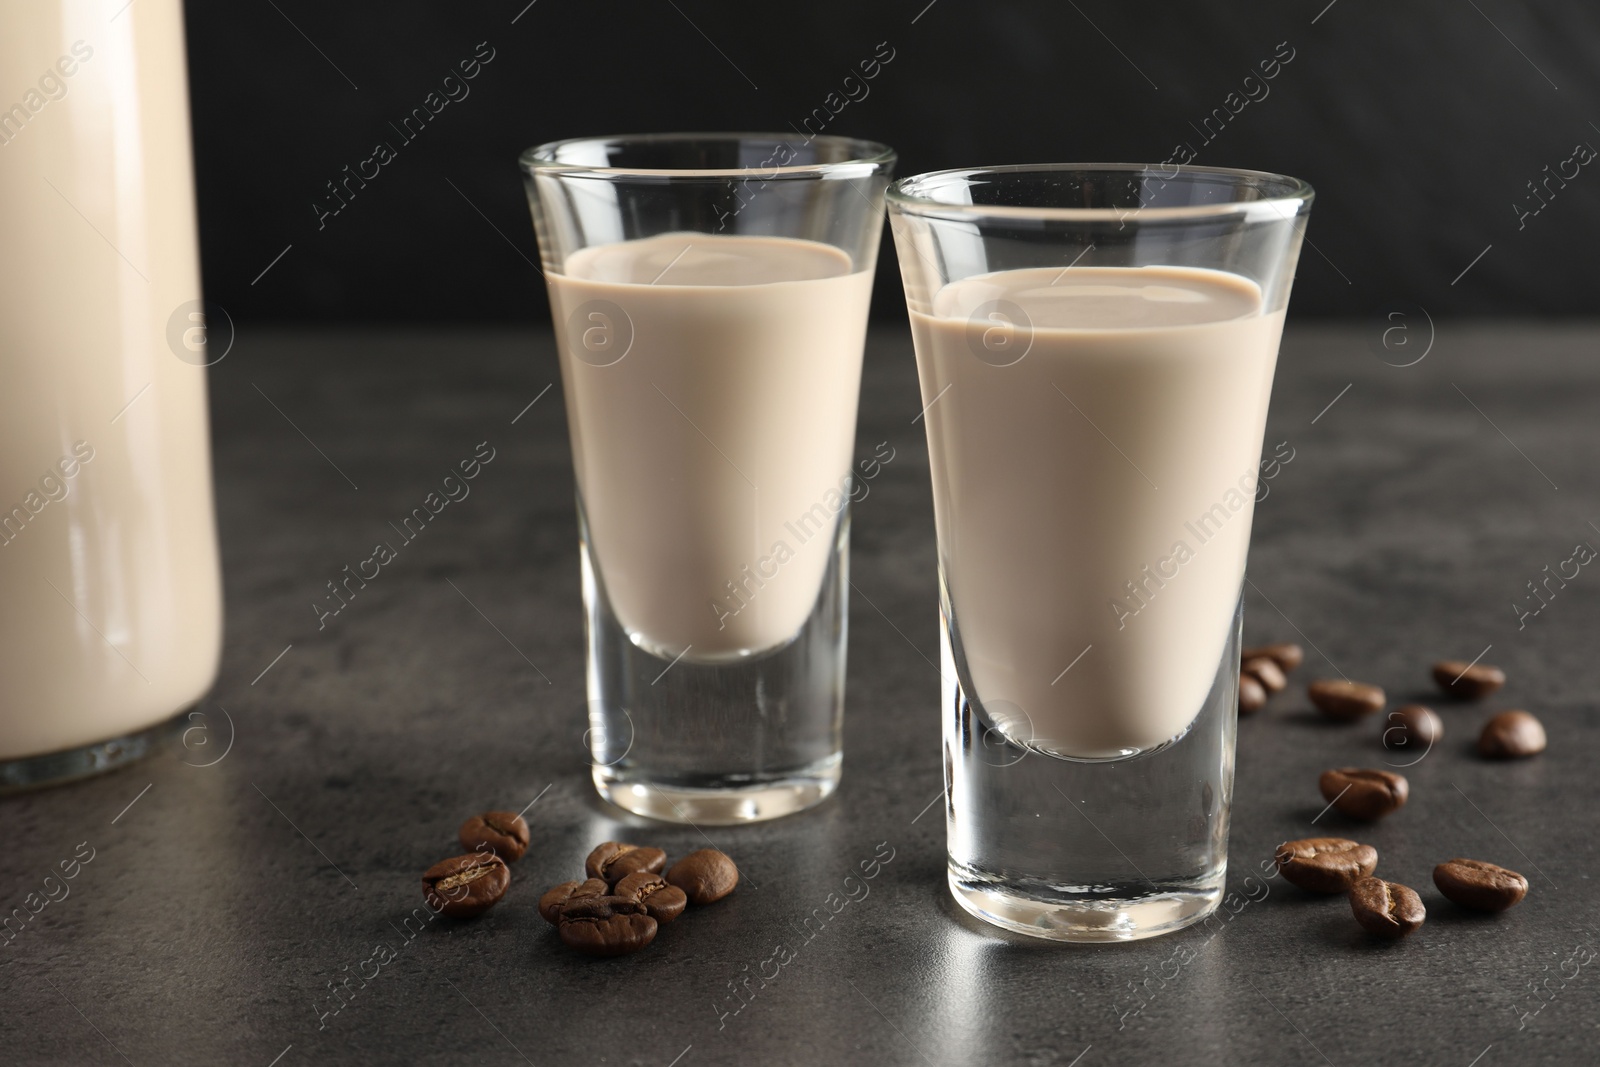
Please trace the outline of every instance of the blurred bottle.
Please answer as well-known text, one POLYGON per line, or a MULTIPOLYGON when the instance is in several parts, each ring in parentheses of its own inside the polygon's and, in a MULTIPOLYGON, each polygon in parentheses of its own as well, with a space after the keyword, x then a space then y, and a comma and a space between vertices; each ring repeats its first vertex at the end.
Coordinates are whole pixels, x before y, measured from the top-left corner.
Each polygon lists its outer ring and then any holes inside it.
POLYGON ((207 348, 198 270, 181 0, 91 3, 80 0, 18 0, 0 7, 0 474, 0 792, 93 773, 141 756, 170 719, 196 703, 215 680, 221 643, 221 593, 211 485, 205 366, 225 353, 207 348))

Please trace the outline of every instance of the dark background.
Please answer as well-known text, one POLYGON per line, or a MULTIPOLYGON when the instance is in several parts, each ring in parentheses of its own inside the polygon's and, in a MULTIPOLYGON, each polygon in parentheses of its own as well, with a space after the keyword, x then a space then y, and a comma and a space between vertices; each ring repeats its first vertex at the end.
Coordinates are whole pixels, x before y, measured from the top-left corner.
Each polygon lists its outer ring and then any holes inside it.
MULTIPOLYGON (((187 18, 206 294, 238 321, 538 321, 548 314, 515 156, 530 144, 570 136, 672 130, 792 129, 885 41, 895 56, 825 131, 881 139, 900 150, 899 175, 957 166, 1050 161, 1164 161, 1186 140, 1203 164, 1280 171, 1310 180, 1319 192, 1294 298, 1295 316, 1379 316, 1392 307, 1420 304, 1434 315, 1595 314, 1596 234, 1600 232, 1600 160, 1585 167, 1537 213, 1527 185, 1559 167, 1581 141, 1600 148, 1600 7, 1591 0, 1443 0, 1158 4, 894 0, 770 5, 724 0, 649 0, 639 3, 503 0, 471 4, 338 5, 304 0, 191 0, 187 18), (392 129, 483 42, 494 52, 461 101, 449 103, 409 145, 392 129), (1195 130, 1283 41, 1294 58, 1208 145, 1195 130), (319 222, 315 203, 382 140, 399 153, 342 211, 319 222)), ((898 269, 886 234, 875 307, 880 315, 901 315, 898 269)))

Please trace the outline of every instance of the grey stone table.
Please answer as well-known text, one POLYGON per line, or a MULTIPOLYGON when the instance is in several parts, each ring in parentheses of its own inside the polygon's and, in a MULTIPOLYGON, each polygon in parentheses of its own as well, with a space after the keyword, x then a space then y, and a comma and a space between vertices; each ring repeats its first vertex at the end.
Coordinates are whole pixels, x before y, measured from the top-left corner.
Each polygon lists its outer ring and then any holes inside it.
POLYGON ((0 801, 0 907, 18 906, 60 860, 91 853, 70 889, 0 947, 0 1062, 38 1064, 775 1064, 1500 1064, 1600 1062, 1600 937, 1594 918, 1597 811, 1596 627, 1600 577, 1587 568, 1535 601, 1526 584, 1558 569, 1580 541, 1600 546, 1600 329, 1440 324, 1432 351, 1414 367, 1385 366, 1371 349, 1380 328, 1294 327, 1286 339, 1267 442, 1293 451, 1257 512, 1246 639, 1299 639, 1309 654, 1297 681, 1338 672, 1384 684, 1396 698, 1426 696, 1432 659, 1485 655, 1513 679, 1494 704, 1534 709, 1550 727, 1551 750, 1525 763, 1487 764, 1470 750, 1485 708, 1445 706, 1446 739, 1412 769, 1410 805, 1363 836, 1381 849, 1385 874, 1420 889, 1428 925, 1404 943, 1376 944, 1355 926, 1343 901, 1248 877, 1282 840, 1347 826, 1322 809, 1315 776, 1328 765, 1382 765, 1378 722, 1332 727, 1310 714, 1298 685, 1241 725, 1229 903, 1220 921, 1145 943, 1068 948, 999 935, 965 918, 944 890, 933 525, 914 369, 904 330, 878 330, 870 345, 859 450, 888 440, 896 454, 855 514, 845 781, 819 810, 772 824, 726 829, 646 827, 595 800, 585 764, 581 615, 568 452, 554 356, 544 334, 313 332, 242 336, 211 379, 229 630, 221 677, 182 746, 106 778, 0 801), (534 909, 538 890, 571 874, 598 840, 645 835, 675 853, 713 842, 738 857, 747 880, 726 903, 666 929, 650 952, 615 962, 566 953, 534 909), (476 923, 409 925, 423 868, 452 852, 456 825, 471 812, 528 805, 534 840, 506 902, 476 923), (494 454, 478 479, 337 615, 318 620, 326 584, 358 561, 483 441, 494 454), (1526 872, 1533 889, 1517 909, 1490 919, 1459 912, 1431 888, 1431 866, 1457 854, 1494 860, 1526 872), (843 880, 873 856, 891 856, 864 891, 843 880))

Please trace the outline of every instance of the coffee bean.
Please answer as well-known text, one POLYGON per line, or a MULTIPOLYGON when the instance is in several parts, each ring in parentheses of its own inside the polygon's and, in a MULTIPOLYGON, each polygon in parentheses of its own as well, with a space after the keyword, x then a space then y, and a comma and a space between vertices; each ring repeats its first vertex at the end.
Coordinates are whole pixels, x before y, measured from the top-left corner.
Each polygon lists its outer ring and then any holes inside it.
POLYGON ((738 869, 731 859, 722 852, 712 849, 702 849, 690 853, 677 862, 666 874, 666 880, 686 893, 690 902, 699 905, 712 903, 725 897, 734 890, 739 878, 738 869))
POLYGON ((581 883, 577 881, 569 881, 553 887, 541 895, 537 906, 539 913, 547 922, 557 925, 561 909, 581 883))
POLYGON ((683 913, 689 901, 683 890, 667 883, 659 874, 643 871, 628 876, 617 883, 613 894, 643 904, 648 914, 659 923, 669 922, 683 913))
POLYGON ((1484 726, 1477 745, 1479 753, 1487 758, 1506 759, 1528 757, 1544 751, 1547 741, 1545 730, 1537 718, 1523 710, 1511 710, 1498 713, 1484 726))
POLYGON ((1282 691, 1288 684, 1284 673, 1275 661, 1266 657, 1256 657, 1242 661, 1241 676, 1252 677, 1270 694, 1282 691))
POLYGON ((607 841, 596 847, 586 859, 585 868, 588 877, 601 878, 612 885, 631 874, 641 871, 660 873, 665 866, 666 854, 661 849, 607 841))
POLYGON ((1241 714, 1251 714, 1259 710, 1265 705, 1268 695, 1264 687, 1255 678, 1248 675, 1241 674, 1239 682, 1238 700, 1239 710, 1241 714))
POLYGON ((1297 644, 1286 642, 1244 649, 1241 658, 1246 661, 1257 658, 1268 658, 1274 661, 1285 674, 1293 672, 1302 664, 1304 657, 1303 649, 1297 644))
POLYGON ((506 863, 494 854, 477 853, 450 858, 433 865, 422 876, 425 898, 435 911, 453 918, 465 918, 477 915, 489 909, 503 897, 510 883, 510 873, 506 863))
POLYGON ((1382 770, 1351 768, 1342 768, 1324 771, 1319 779, 1319 787, 1323 796, 1335 809, 1350 817, 1363 820, 1373 820, 1392 813, 1404 805, 1408 798, 1409 789, 1407 780, 1399 774, 1382 770))
POLYGON ((1378 853, 1372 846, 1341 838, 1321 837, 1285 842, 1278 847, 1275 857, 1278 870, 1290 884, 1309 891, 1330 894, 1345 893, 1356 882, 1372 873, 1378 861, 1378 853))
POLYGON ((1444 896, 1460 906, 1479 911, 1498 912, 1512 907, 1523 899, 1529 887, 1528 880, 1521 874, 1488 862, 1470 859, 1456 858, 1435 867, 1433 874, 1434 884, 1444 896))
POLYGON ((539 914, 552 924, 558 924, 560 912, 565 905, 582 898, 603 896, 609 894, 609 887, 602 879, 589 879, 583 882, 574 881, 563 883, 554 887, 541 896, 538 906, 539 914))
POLYGON ((1442 719, 1434 712, 1425 706, 1412 704, 1390 711, 1385 718, 1385 726, 1382 736, 1382 743, 1388 749, 1425 751, 1443 738, 1442 719))
POLYGON ((519 859, 526 851, 530 838, 529 826, 519 814, 506 812, 487 812, 468 819, 460 828, 459 836, 462 846, 470 851, 483 851, 486 847, 509 862, 519 859))
POLYGON ((1505 684, 1506 676, 1501 669, 1481 663, 1471 664, 1465 661, 1441 661, 1432 666, 1433 681, 1446 693, 1466 700, 1479 700, 1497 691, 1505 684))
POLYGON ((1353 914, 1358 923, 1369 932, 1388 938, 1401 938, 1420 928, 1427 914, 1419 896, 1408 887, 1369 876, 1360 880, 1351 888, 1349 897, 1353 914))
POLYGON ((597 956, 621 956, 641 950, 652 942, 658 930, 657 920, 651 917, 643 904, 614 895, 604 895, 570 902, 561 909, 558 924, 559 936, 564 943, 578 951, 597 956))
POLYGON ((1313 704, 1330 717, 1343 720, 1352 720, 1381 710, 1386 702, 1385 692, 1377 686, 1343 680, 1317 680, 1308 686, 1308 696, 1313 704))

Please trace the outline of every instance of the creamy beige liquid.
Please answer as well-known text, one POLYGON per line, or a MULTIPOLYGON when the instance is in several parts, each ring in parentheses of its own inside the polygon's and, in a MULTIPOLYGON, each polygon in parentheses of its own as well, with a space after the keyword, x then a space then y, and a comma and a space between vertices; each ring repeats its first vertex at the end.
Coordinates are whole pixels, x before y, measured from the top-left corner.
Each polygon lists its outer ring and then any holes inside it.
POLYGON ((117 6, 29 0, 0 12, 0 73, 0 172, 0 385, 0 760, 82 746, 148 727, 200 699, 215 677, 220 649, 220 594, 211 491, 203 354, 186 349, 187 363, 168 347, 168 328, 174 309, 199 297, 181 5, 177 0, 139 0, 112 18, 117 6))
POLYGON ((826 244, 790 239, 681 233, 584 249, 567 259, 564 274, 547 277, 561 354, 577 480, 601 577, 620 621, 638 643, 658 654, 714 662, 776 647, 796 635, 816 602, 847 493, 872 273, 853 271, 849 255, 826 244))
POLYGON ((1045 268, 1001 272, 953 282, 935 294, 930 314, 914 310, 911 317, 927 414, 936 514, 945 580, 975 692, 1008 734, 1047 750, 1083 758, 1104 758, 1157 745, 1183 732, 1198 712, 1217 672, 1243 580, 1261 442, 1284 313, 1262 314, 1260 289, 1236 275, 1179 268, 1045 268), (1010 301, 1012 314, 990 319, 994 301, 1010 301), (1009 328, 1020 306, 1032 329, 1009 328))

